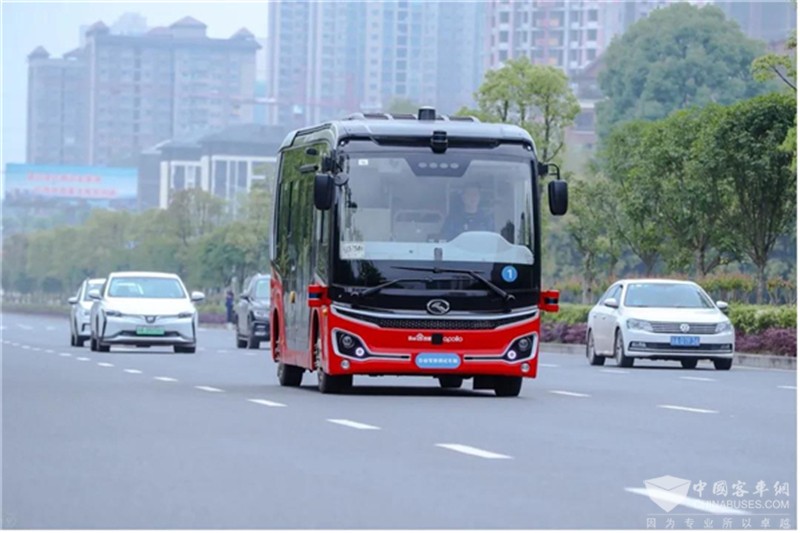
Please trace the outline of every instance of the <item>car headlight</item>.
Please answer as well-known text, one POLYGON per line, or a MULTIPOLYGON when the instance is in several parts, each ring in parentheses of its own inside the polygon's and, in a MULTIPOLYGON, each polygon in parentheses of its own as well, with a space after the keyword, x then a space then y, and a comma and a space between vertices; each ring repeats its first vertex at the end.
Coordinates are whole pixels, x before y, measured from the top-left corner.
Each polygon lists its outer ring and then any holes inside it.
POLYGON ((265 310, 253 310, 253 316, 258 319, 267 319, 269 315, 269 312, 265 310))
POLYGON ((105 315, 109 317, 121 317, 124 315, 120 312, 115 310, 105 310, 105 315))
POLYGON ((728 332, 734 330, 730 321, 726 321, 726 322, 717 323, 715 331, 717 333, 728 332))
POLYGON ((178 318, 182 318, 180 319, 187 318, 192 318, 194 314, 193 312, 182 312, 178 314, 178 318))
POLYGON ((649 322, 643 320, 633 319, 628 319, 626 322, 627 328, 631 330, 640 330, 652 332, 653 331, 652 326, 649 322))

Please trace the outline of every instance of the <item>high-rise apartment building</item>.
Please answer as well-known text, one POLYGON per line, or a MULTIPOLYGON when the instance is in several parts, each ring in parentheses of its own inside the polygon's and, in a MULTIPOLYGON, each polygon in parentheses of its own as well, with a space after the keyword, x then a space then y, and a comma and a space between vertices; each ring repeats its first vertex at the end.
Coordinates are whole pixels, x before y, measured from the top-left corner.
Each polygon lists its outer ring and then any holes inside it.
POLYGON ((789 0, 776 1, 762 0, 756 1, 752 0, 747 2, 737 1, 719 1, 715 2, 726 14, 728 18, 736 21, 742 29, 745 34, 752 38, 772 43, 786 40, 791 30, 797 28, 796 8, 793 2, 789 0))
POLYGON ((271 123, 293 128, 361 111, 385 111, 397 100, 410 101, 422 105, 434 105, 446 113, 470 104, 483 72, 483 64, 475 59, 481 55, 485 8, 482 2, 452 2, 397 0, 378 2, 315 2, 302 1, 274 1, 269 3, 268 96, 271 123))
POLYGON ((39 49, 29 56, 28 141, 28 163, 112 165, 128 160, 144 148, 168 139, 245 122, 252 122, 255 84, 255 54, 259 46, 251 33, 243 28, 227 40, 206 37, 206 25, 187 16, 166 28, 153 28, 143 35, 115 35, 100 21, 87 29, 85 46, 60 59, 51 59, 39 49), (57 72, 62 72, 63 87, 54 91, 48 80, 57 72), (48 130, 66 132, 58 136, 48 130), (61 109, 61 115, 52 112, 61 109))

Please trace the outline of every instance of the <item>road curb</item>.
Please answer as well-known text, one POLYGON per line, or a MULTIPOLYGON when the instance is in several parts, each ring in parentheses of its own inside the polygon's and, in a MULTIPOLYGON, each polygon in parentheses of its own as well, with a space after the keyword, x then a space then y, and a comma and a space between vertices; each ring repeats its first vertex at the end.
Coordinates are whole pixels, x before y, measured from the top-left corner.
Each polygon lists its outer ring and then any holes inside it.
MULTIPOLYGON (((788 356, 736 353, 734 357, 734 364, 738 366, 792 370, 797 370, 797 358, 788 356)), ((573 355, 585 355, 586 349, 585 344, 542 343, 540 348, 543 351, 551 353, 573 355)))

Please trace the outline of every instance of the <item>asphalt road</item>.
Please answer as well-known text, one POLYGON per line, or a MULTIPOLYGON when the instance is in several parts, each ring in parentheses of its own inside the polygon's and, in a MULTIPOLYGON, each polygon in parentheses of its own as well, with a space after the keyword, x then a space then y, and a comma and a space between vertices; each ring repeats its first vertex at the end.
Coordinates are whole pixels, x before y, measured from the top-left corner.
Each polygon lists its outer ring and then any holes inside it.
POLYGON ((709 362, 690 372, 673 363, 636 364, 635 368, 590 367, 582 356, 542 354, 539 378, 525 381, 520 398, 496 398, 491 392, 443 391, 432 378, 356 378, 353 394, 320 395, 314 375, 306 374, 302 389, 280 388, 267 350, 237 350, 231 330, 201 330, 197 354, 174 354, 165 350, 112 348, 110 354, 69 347, 69 328, 65 319, 6 314, 2 318, 2 516, 4 528, 115 529, 428 528, 433 529, 664 528, 671 519, 677 527, 722 528, 727 518, 737 530, 747 519, 753 528, 797 526, 797 372, 736 368, 728 372, 714 371, 709 362), (644 481, 668 475, 690 481, 693 490, 669 513, 650 500, 644 481), (705 507, 708 500, 733 502, 737 510, 705 507), (728 497, 711 493, 717 481, 726 482, 728 497))

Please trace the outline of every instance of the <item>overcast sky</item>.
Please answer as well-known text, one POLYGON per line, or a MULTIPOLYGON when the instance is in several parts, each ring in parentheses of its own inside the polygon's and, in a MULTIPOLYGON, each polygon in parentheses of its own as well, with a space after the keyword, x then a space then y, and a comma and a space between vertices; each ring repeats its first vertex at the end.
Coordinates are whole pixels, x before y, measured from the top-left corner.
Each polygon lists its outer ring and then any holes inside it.
POLYGON ((102 2, 58 1, 44 2, 1 0, 0 11, 2 15, 2 153, 0 157, 0 169, 4 169, 6 162, 24 163, 25 159, 26 127, 27 55, 38 46, 42 46, 55 58, 79 46, 80 27, 101 20, 110 26, 125 12, 136 12, 146 17, 148 26, 167 26, 185 16, 191 16, 205 23, 209 37, 228 38, 241 27, 246 27, 259 39, 267 36, 267 2, 206 2, 199 0, 188 2, 154 2, 145 0, 134 3, 114 0, 102 2))

